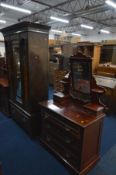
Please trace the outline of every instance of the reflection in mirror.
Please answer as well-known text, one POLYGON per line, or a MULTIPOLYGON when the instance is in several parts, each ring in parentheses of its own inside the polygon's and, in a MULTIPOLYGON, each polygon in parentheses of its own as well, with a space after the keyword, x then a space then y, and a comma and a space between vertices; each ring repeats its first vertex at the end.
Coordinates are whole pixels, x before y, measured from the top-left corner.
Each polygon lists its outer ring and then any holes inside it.
POLYGON ((15 77, 15 81, 16 93, 16 97, 15 97, 17 102, 22 103, 22 91, 21 76, 21 70, 20 59, 19 50, 19 46, 18 45, 14 45, 13 50, 14 55, 15 67, 16 72, 15 77))
POLYGON ((72 83, 72 97, 82 101, 85 102, 89 102, 91 97, 91 69, 90 62, 88 61, 84 61, 84 59, 80 61, 77 59, 71 61, 72 83))

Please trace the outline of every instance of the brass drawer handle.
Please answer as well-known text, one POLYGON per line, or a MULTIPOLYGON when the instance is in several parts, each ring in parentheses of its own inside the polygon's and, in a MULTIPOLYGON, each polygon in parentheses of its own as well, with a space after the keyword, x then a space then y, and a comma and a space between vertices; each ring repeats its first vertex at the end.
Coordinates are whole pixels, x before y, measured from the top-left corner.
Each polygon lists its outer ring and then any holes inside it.
POLYGON ((46 127, 48 129, 52 128, 51 127, 51 125, 47 124, 46 127))
POLYGON ((70 132, 72 130, 69 128, 65 127, 65 131, 70 132))
POLYGON ((71 139, 67 138, 66 137, 65 141, 67 144, 71 143, 71 139))
POLYGON ((45 113, 44 115, 44 119, 50 118, 49 117, 49 115, 45 113))
POLYGON ((22 121, 25 122, 28 120, 26 118, 22 118, 22 121))
POLYGON ((49 136, 46 136, 46 139, 48 142, 52 140, 51 139, 49 136))

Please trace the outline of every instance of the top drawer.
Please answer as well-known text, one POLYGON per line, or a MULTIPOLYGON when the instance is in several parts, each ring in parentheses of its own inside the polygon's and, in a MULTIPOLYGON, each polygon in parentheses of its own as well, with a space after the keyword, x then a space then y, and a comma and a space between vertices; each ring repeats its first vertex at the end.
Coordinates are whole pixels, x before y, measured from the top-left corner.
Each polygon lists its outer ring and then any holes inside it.
POLYGON ((66 137, 67 135, 77 140, 80 140, 82 133, 80 126, 78 126, 75 128, 71 127, 69 124, 65 123, 64 124, 64 120, 63 122, 61 117, 61 120, 57 118, 57 116, 52 113, 50 113, 47 111, 42 111, 42 117, 44 130, 47 130, 49 133, 49 131, 54 134, 56 133, 56 134, 60 136, 58 137, 66 137))

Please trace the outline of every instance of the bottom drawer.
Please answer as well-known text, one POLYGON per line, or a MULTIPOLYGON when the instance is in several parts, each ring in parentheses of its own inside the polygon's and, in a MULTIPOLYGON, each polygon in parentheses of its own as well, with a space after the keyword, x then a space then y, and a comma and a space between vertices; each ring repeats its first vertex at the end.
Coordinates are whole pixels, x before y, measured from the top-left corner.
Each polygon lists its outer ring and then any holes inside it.
POLYGON ((30 118, 23 113, 22 111, 11 105, 11 117, 22 127, 31 135, 32 135, 32 124, 31 121, 32 123, 31 119, 32 118, 30 118))
POLYGON ((51 135, 47 134, 43 134, 42 137, 43 142, 48 144, 46 145, 51 148, 50 149, 62 159, 65 163, 70 165, 70 166, 75 168, 75 169, 79 170, 80 160, 80 156, 79 156, 76 154, 75 154, 70 150, 65 147, 60 141, 56 139, 51 135))
POLYGON ((63 157, 64 157, 65 154, 64 153, 65 150, 63 146, 57 142, 56 141, 52 136, 48 134, 45 134, 41 136, 41 137, 45 144, 46 142, 48 146, 59 155, 63 157))

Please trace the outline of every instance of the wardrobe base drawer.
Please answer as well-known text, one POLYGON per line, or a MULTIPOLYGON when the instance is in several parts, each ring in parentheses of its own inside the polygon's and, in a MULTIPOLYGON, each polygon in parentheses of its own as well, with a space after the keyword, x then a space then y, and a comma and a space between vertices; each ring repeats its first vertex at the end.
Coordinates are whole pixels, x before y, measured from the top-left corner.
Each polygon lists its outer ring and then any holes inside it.
POLYGON ((13 105, 10 105, 11 109, 10 107, 11 111, 11 117, 23 128, 24 128, 27 133, 32 136, 33 135, 33 131, 32 127, 33 123, 32 119, 28 116, 26 115, 20 110, 13 105))

